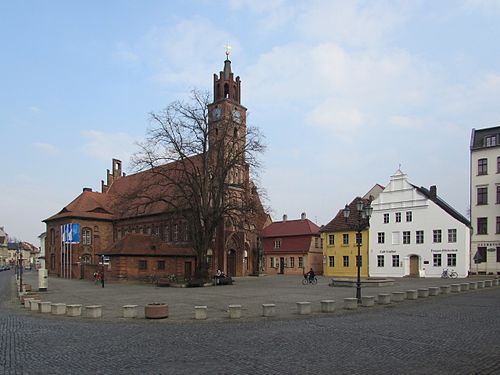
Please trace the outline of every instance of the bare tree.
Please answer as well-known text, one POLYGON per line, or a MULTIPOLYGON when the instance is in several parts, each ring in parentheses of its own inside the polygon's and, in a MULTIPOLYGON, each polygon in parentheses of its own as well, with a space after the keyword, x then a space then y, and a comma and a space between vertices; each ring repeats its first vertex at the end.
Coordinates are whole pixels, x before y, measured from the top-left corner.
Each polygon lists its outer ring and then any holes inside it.
POLYGON ((207 252, 214 244, 214 239, 217 229, 223 226, 248 230, 254 230, 258 216, 264 214, 257 189, 249 175, 256 176, 261 167, 258 156, 264 152, 263 137, 258 128, 236 123, 229 115, 215 124, 209 121, 209 111, 210 95, 206 92, 195 91, 192 92, 191 101, 176 101, 168 105, 161 113, 151 113, 151 125, 145 141, 139 144, 140 150, 132 157, 132 163, 137 170, 149 171, 148 176, 134 193, 138 208, 147 211, 148 206, 162 207, 162 211, 183 219, 189 227, 191 244, 197 255, 197 277, 208 277, 207 252))

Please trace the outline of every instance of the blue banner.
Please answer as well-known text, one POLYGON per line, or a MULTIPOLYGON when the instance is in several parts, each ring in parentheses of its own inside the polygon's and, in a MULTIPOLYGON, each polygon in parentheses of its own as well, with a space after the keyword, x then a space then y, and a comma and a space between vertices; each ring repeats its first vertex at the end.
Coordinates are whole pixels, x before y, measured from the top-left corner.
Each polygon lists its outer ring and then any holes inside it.
POLYGON ((66 224, 62 226, 62 242, 68 244, 76 244, 80 243, 80 224, 74 223, 70 223, 72 224, 66 224))

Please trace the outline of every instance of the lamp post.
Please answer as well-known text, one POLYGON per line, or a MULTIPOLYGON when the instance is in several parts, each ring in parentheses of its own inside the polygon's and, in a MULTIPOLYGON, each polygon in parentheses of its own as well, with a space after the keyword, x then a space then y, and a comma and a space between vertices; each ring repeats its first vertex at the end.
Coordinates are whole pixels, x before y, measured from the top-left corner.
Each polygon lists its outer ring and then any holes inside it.
MULTIPOLYGON (((356 203, 357 214, 357 221, 355 225, 348 225, 349 227, 354 228, 357 232, 356 238, 357 250, 357 256, 356 261, 357 273, 356 292, 356 296, 358 303, 361 303, 361 279, 360 275, 361 263, 361 255, 360 251, 361 245, 361 232, 363 229, 363 227, 368 227, 370 217, 372 213, 373 209, 370 204, 364 204, 363 200, 359 198, 356 203)), ((346 205, 343 211, 343 215, 345 219, 346 224, 351 212, 351 211, 348 205, 346 205)))
POLYGON ((22 280, 23 272, 23 264, 22 249, 22 245, 20 241, 18 246, 20 246, 19 251, 20 249, 19 256, 19 279, 20 281, 19 286, 19 292, 23 292, 23 278, 22 280))

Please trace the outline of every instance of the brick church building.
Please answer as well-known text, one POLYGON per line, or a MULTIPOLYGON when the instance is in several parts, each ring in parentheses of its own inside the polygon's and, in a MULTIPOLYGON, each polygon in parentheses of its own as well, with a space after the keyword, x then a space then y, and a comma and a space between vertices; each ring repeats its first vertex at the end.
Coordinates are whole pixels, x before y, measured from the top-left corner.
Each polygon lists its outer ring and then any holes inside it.
MULTIPOLYGON (((126 176, 122 171, 122 161, 113 158, 112 169, 107 171, 106 182, 102 181, 100 193, 87 188, 70 203, 56 214, 44 220, 46 224, 46 266, 50 275, 68 278, 90 279, 95 271, 104 271, 107 279, 116 280, 146 280, 152 276, 165 277, 174 274, 181 278, 193 278, 199 260, 192 246, 189 222, 162 202, 141 206, 134 194, 138 189, 156 189, 155 176, 150 169, 126 176)), ((240 181, 241 196, 256 202, 256 214, 252 216, 252 223, 243 229, 234 225, 228 220, 218 227, 215 237, 206 255, 209 276, 219 269, 231 276, 244 276, 258 273, 262 254, 260 235, 263 228, 270 220, 261 205, 257 190, 250 179, 248 166, 243 159, 243 166, 229 177, 240 181)), ((240 76, 235 78, 231 70, 231 61, 227 58, 219 75, 214 74, 214 101, 208 105, 208 128, 222 126, 224 119, 231 118, 235 137, 240 137, 244 143, 246 134, 246 108, 240 104, 241 92, 240 76)), ((162 166, 168 174, 168 168, 175 170, 175 162, 162 166)), ((194 164, 201 155, 194 155, 190 159, 194 164)))

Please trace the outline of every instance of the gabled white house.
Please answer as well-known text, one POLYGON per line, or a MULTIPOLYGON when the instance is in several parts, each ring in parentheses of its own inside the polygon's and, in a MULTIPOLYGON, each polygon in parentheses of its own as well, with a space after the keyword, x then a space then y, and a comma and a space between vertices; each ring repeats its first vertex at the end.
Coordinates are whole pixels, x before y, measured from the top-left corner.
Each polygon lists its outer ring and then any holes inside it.
POLYGON ((460 277, 467 277, 470 264, 470 222, 445 202, 437 196, 436 186, 431 186, 429 190, 422 187, 417 187, 408 182, 407 175, 398 169, 386 187, 372 203, 373 211, 370 221, 369 275, 373 277, 402 277, 406 276, 423 277, 440 277, 444 268, 456 271, 460 277))

